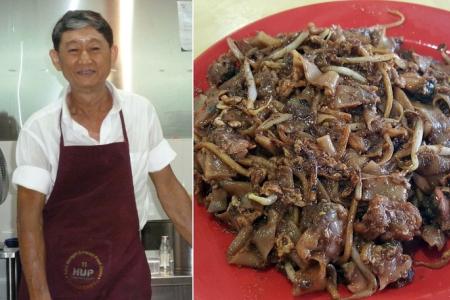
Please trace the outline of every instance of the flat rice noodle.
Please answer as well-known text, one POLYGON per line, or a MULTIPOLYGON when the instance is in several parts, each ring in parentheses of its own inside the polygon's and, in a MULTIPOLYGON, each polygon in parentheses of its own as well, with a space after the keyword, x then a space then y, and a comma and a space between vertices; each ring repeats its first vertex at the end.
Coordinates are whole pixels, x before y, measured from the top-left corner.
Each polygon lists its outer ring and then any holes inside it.
POLYGON ((355 151, 352 149, 348 149, 345 154, 345 155, 343 159, 347 165, 357 170, 362 168, 361 167, 367 162, 368 159, 365 157, 360 155, 355 151))
POLYGON ((300 55, 302 63, 305 76, 308 82, 313 85, 327 89, 332 93, 330 94, 335 94, 337 84, 339 78, 339 74, 334 71, 329 71, 322 73, 316 65, 300 55))
POLYGON ((359 90, 358 88, 351 86, 342 85, 338 85, 336 91, 336 95, 332 104, 332 107, 337 109, 348 108, 353 108, 359 106, 363 103, 363 99, 357 95, 359 90))
POLYGON ((341 128, 340 129, 340 133, 339 140, 338 138, 336 148, 338 156, 340 159, 345 153, 347 148, 349 136, 350 136, 351 130, 350 126, 346 125, 341 128))
POLYGON ((435 153, 431 151, 424 150, 420 150, 418 153, 419 166, 417 170, 417 173, 423 176, 430 176, 444 174, 450 172, 450 157, 446 156, 442 156, 435 153))
POLYGON ((214 106, 205 106, 199 109, 195 114, 195 120, 194 127, 196 128, 203 127, 204 124, 206 124, 210 123, 213 119, 217 117, 219 111, 215 108, 215 104, 214 106))
POLYGON ((349 282, 347 286, 348 289, 353 293, 357 293, 366 290, 369 286, 369 284, 367 280, 353 261, 350 262, 346 263, 342 266, 342 267, 344 271, 345 277, 349 282))
POLYGON ((208 212, 210 213, 214 213, 224 211, 226 210, 228 205, 227 198, 227 193, 225 190, 218 188, 220 189, 213 189, 213 191, 206 197, 206 201, 209 202, 208 208, 208 212))
POLYGON ((220 181, 219 184, 220 187, 230 194, 233 195, 240 197, 244 196, 245 194, 249 193, 253 190, 252 186, 250 182, 238 181, 232 181, 226 180, 224 181, 220 181))
POLYGON ((326 203, 322 202, 315 205, 306 206, 302 211, 301 229, 306 227, 296 244, 296 251, 302 261, 309 262, 315 254, 320 253, 324 255, 330 260, 335 260, 339 255, 343 247, 344 226, 347 219, 347 211, 342 205, 333 203, 326 203))
POLYGON ((383 174, 383 170, 380 165, 375 162, 372 160, 366 164, 362 170, 362 172, 367 174, 374 175, 381 175, 383 174))
POLYGON ((327 283, 326 288, 330 295, 333 300, 339 300, 340 298, 339 292, 337 286, 337 273, 336 269, 333 264, 328 264, 326 269, 327 273, 327 283))
POLYGON ((435 107, 427 106, 416 103, 413 103, 416 109, 424 120, 424 137, 428 140, 430 144, 441 145, 445 146, 450 147, 450 120, 439 108, 435 107))
POLYGON ((284 217, 279 223, 277 229, 277 236, 283 234, 288 235, 291 240, 295 243, 297 242, 300 237, 300 232, 298 227, 294 221, 290 220, 286 221, 284 217))
POLYGON ((422 239, 431 247, 436 247, 440 252, 444 247, 446 242, 446 238, 444 234, 440 229, 435 226, 429 225, 425 225, 422 230, 421 235, 422 239))
POLYGON ((443 191, 443 188, 439 188, 437 187, 434 191, 434 195, 433 200, 434 204, 437 208, 437 216, 438 216, 437 220, 442 230, 446 231, 450 230, 450 202, 448 198, 446 196, 443 191))
POLYGON ((261 269, 265 267, 265 263, 264 259, 260 256, 259 252, 255 249, 251 249, 250 247, 245 247, 240 250, 234 255, 228 258, 228 262, 231 264, 236 264, 234 265, 249 267, 257 269, 261 269))
POLYGON ((364 121, 365 121, 367 127, 370 131, 374 130, 374 127, 371 125, 375 124, 376 121, 379 120, 379 117, 374 107, 370 107, 372 108, 365 108, 363 112, 364 121))
POLYGON ((279 185, 283 188, 292 189, 295 187, 294 184, 293 172, 291 167, 285 166, 279 166, 276 171, 276 173, 279 185))
POLYGON ((317 291, 321 291, 326 289, 327 282, 326 277, 326 267, 327 263, 321 260, 322 261, 314 261, 304 270, 297 271, 295 275, 297 284, 294 282, 293 291, 293 295, 298 296, 317 291))
POLYGON ((298 255, 303 262, 308 262, 312 253, 310 252, 318 248, 318 246, 320 235, 316 230, 309 228, 304 232, 303 232, 296 244, 296 250, 298 255))
POLYGON ((233 177, 238 174, 234 171, 227 165, 215 155, 208 151, 204 150, 207 153, 204 153, 205 157, 204 159, 204 163, 202 166, 204 176, 208 180, 214 180, 227 179, 233 177))
POLYGON ((235 238, 230 245, 227 251, 227 255, 229 259, 230 258, 235 255, 238 251, 247 246, 251 238, 253 230, 252 226, 246 226, 241 229, 235 238))
POLYGON ((317 143, 319 146, 323 151, 331 156, 335 156, 336 154, 336 150, 331 139, 329 135, 325 135, 316 139, 317 143))
POLYGON ((348 141, 348 144, 350 147, 358 152, 366 152, 369 148, 369 143, 366 139, 355 133, 350 133, 348 141))
POLYGON ((428 194, 431 193, 432 189, 432 188, 429 181, 428 181, 426 177, 420 176, 419 174, 415 173, 414 173, 412 178, 416 186, 423 192, 428 194))
POLYGON ((282 42, 280 39, 273 37, 269 35, 263 31, 259 31, 254 38, 250 41, 253 45, 266 47, 270 47, 274 48, 279 46, 282 42))
POLYGON ((262 258, 266 260, 269 253, 273 247, 275 243, 275 235, 278 221, 280 217, 278 213, 273 209, 271 209, 268 214, 268 220, 266 224, 262 226, 255 230, 252 237, 252 241, 257 248, 260 253, 262 258))
POLYGON ((241 229, 250 225, 259 217, 262 215, 261 210, 247 210, 243 211, 239 210, 234 204, 233 206, 233 201, 230 201, 226 211, 221 213, 216 213, 214 216, 228 226, 231 230, 239 232, 241 229))
POLYGON ((268 151, 272 154, 275 155, 277 154, 279 149, 272 139, 268 137, 261 134, 257 134, 256 136, 255 134, 255 142, 268 151))
POLYGON ((406 72, 408 73, 403 73, 401 76, 402 80, 404 80, 405 84, 405 89, 410 92, 416 92, 421 89, 422 89, 426 82, 426 79, 418 74, 414 72, 406 72))
POLYGON ((408 197, 408 190, 410 189, 410 185, 402 175, 395 175, 388 176, 379 176, 369 177, 365 180, 363 180, 363 186, 362 201, 370 201, 377 195, 385 196, 386 197, 393 201, 406 201, 408 197))

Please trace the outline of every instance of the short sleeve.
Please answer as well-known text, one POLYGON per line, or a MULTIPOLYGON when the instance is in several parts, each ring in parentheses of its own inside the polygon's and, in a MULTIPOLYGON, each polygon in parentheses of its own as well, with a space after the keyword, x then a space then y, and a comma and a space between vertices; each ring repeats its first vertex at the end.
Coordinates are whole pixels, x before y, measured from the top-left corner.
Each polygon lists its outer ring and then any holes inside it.
POLYGON ((45 153, 45 148, 42 142, 33 132, 26 128, 21 129, 16 146, 16 161, 17 167, 13 174, 12 181, 15 185, 19 185, 42 193, 48 196, 51 185, 50 163, 45 153))
POLYGON ((149 143, 150 155, 149 159, 148 172, 155 172, 161 170, 172 162, 176 156, 176 154, 166 139, 164 138, 160 122, 154 106, 151 103, 149 107, 150 111, 150 118, 149 143))
POLYGON ((149 165, 148 172, 155 172, 161 170, 172 162, 176 156, 175 152, 167 141, 167 140, 163 139, 156 147, 151 150, 149 155, 150 157, 150 161, 149 165))

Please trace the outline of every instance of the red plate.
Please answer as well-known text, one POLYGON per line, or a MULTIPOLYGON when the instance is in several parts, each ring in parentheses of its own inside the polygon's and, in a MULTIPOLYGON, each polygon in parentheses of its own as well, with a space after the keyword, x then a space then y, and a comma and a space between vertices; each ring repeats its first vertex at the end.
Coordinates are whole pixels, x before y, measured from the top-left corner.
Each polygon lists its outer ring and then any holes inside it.
MULTIPOLYGON (((312 21, 318 26, 328 26, 332 24, 340 24, 343 28, 358 27, 366 27, 376 24, 382 24, 394 22, 397 18, 387 13, 388 8, 401 11, 407 19, 402 26, 387 30, 389 36, 403 36, 405 41, 404 47, 422 54, 441 58, 436 47, 441 43, 449 44, 450 30, 450 12, 419 5, 398 2, 376 1, 340 1, 301 7, 282 12, 257 21, 231 34, 234 39, 249 37, 262 30, 269 34, 298 31, 306 27, 307 23, 312 21)), ((225 258, 226 249, 233 239, 233 235, 227 232, 207 212, 205 208, 195 204, 194 209, 195 220, 194 275, 194 298, 198 300, 283 299, 293 299, 291 292, 291 285, 285 277, 273 268, 266 271, 260 271, 228 265, 225 258)), ((370 299, 439 299, 450 298, 450 265, 439 270, 431 270, 421 267, 415 269, 416 273, 412 284, 399 289, 388 289, 377 293, 370 299)), ((194 61, 194 89, 208 89, 206 77, 207 67, 221 54, 227 51, 227 42, 223 39, 212 46, 194 61)), ((330 299, 327 293, 323 292, 297 297, 303 299, 330 299)), ((436 253, 419 251, 416 258, 436 258, 436 253)), ((348 295, 342 287, 342 295, 348 295)))

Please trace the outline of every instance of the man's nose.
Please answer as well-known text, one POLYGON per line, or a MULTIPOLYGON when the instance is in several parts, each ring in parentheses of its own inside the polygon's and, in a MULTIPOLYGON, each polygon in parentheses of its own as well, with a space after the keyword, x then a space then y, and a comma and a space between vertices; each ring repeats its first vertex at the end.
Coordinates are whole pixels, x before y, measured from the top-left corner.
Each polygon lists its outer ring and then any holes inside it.
POLYGON ((91 62, 91 58, 87 50, 82 50, 79 58, 79 62, 82 63, 89 63, 91 62))

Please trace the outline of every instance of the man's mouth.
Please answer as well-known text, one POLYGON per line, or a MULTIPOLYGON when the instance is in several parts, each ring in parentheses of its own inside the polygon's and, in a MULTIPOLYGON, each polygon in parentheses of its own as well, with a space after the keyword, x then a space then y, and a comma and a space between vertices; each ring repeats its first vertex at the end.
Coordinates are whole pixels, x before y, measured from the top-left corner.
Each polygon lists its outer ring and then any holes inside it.
POLYGON ((79 75, 84 76, 88 76, 94 74, 96 71, 92 69, 83 69, 76 72, 79 75))

